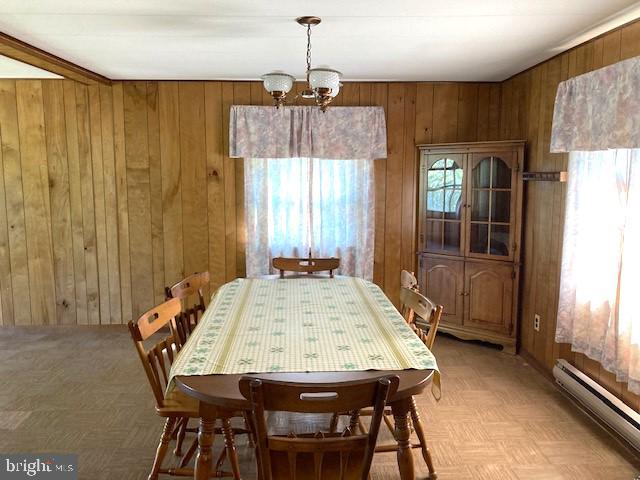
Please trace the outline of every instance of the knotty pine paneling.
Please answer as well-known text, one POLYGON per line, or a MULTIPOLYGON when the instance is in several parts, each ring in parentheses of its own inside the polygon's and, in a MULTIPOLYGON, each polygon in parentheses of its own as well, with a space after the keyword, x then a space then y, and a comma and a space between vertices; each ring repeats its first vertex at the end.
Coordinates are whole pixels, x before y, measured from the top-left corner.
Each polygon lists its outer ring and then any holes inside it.
MULTIPOLYGON (((521 297, 521 350, 550 372, 557 358, 565 358, 635 409, 640 411, 640 398, 627 390, 626 385, 615 381, 614 375, 604 370, 599 363, 581 354, 573 353, 569 345, 554 343, 559 290, 566 184, 551 182, 528 182, 525 193, 521 297), (540 332, 533 331, 533 319, 535 312, 542 316, 540 332)), ((505 139, 527 139, 527 152, 526 169, 532 171, 552 171, 567 170, 568 154, 549 154, 550 138, 554 102, 557 85, 561 81, 640 54, 640 22, 635 22, 594 39, 511 78, 502 83, 500 109, 500 138, 505 139)))
MULTIPOLYGON (((211 290, 245 273, 244 179, 242 162, 228 157, 229 107, 234 104, 271 105, 271 101, 259 82, 130 81, 90 87, 70 80, 0 80, 0 325, 125 323, 163 299, 163 288, 195 271, 209 269, 212 277, 211 290)), ((415 270, 415 215, 417 160, 415 143, 497 139, 500 129, 500 84, 452 83, 346 83, 335 104, 384 106, 388 131, 388 158, 375 163, 376 205, 374 279, 396 302, 401 268, 415 270)), ((304 89, 299 82, 294 91, 304 89)))

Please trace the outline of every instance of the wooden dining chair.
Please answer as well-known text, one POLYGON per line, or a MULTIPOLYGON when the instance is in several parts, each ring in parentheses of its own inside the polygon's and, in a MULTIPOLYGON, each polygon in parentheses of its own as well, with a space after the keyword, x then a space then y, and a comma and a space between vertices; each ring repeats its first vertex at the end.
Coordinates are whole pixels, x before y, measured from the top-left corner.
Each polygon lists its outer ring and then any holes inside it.
MULTIPOLYGON (((400 300, 405 319, 412 329, 430 351, 433 347, 442 314, 443 308, 414 289, 401 285, 400 300)), ((412 442, 411 447, 420 449, 429 472, 429 480, 433 480, 437 478, 431 454, 426 441, 426 437, 415 400, 412 396, 410 407, 411 420, 418 442, 412 442)), ((394 427, 391 412, 385 410, 384 421, 389 430, 393 433, 394 427)), ((385 452, 397 450, 397 445, 381 445, 377 447, 376 452, 385 452)))
POLYGON ((272 265, 274 269, 279 270, 280 278, 285 278, 285 272, 295 272, 295 274, 299 274, 304 273, 310 275, 319 272, 328 271, 330 279, 334 277, 334 270, 337 270, 340 266, 340 259, 332 257, 330 258, 295 258, 275 257, 272 261, 272 265))
MULTIPOLYGON (((180 431, 187 432, 186 426, 190 418, 200 418, 198 401, 175 389, 165 395, 170 368, 181 347, 181 342, 177 340, 176 317, 182 312, 180 299, 174 298, 144 313, 136 322, 130 321, 128 327, 136 349, 148 379, 156 404, 156 413, 166 419, 149 477, 149 480, 156 480, 159 474, 166 474, 178 476, 193 476, 193 469, 187 467, 196 450, 197 444, 195 440, 179 462, 178 466, 169 468, 163 467, 163 462, 171 439, 178 437, 180 431), (149 349, 145 344, 146 340, 152 345, 149 349)), ((221 419, 222 427, 217 431, 224 436, 225 444, 217 463, 216 474, 231 476, 236 479, 240 478, 238 462, 234 446, 234 433, 249 433, 244 429, 233 429, 230 424, 230 418, 237 415, 233 412, 222 412, 221 419), (226 455, 229 459, 232 469, 231 473, 219 470, 226 455)))
MULTIPOLYGON (((435 303, 415 290, 401 285, 400 298, 401 310, 405 319, 414 332, 427 347, 431 350, 433 346, 442 313, 443 307, 435 303)), ((418 441, 411 443, 411 448, 415 449, 419 448, 429 471, 429 480, 435 480, 437 477, 430 451, 427 444, 424 430, 415 399, 412 396, 410 406, 410 413, 412 425, 418 441)), ((347 415, 351 417, 351 423, 355 423, 360 431, 364 433, 368 430, 359 417, 369 417, 373 412, 369 409, 364 409, 355 414, 343 411, 331 418, 330 431, 335 431, 339 416, 347 415)), ((391 410, 387 408, 384 412, 383 421, 390 432, 394 436, 395 427, 391 410)), ((380 453, 398 451, 397 442, 392 444, 376 445, 376 452, 380 453)))
POLYGON ((443 308, 417 291, 406 287, 401 287, 400 294, 400 298, 401 310, 405 319, 415 332, 430 350, 432 349, 442 314, 443 308))
POLYGON ((396 375, 377 379, 329 384, 310 384, 282 382, 245 377, 240 380, 240 391, 251 403, 253 420, 256 436, 256 452, 261 480, 306 480, 310 479, 363 480, 368 478, 378 433, 386 402, 397 391, 399 380, 396 375), (290 433, 286 435, 268 434, 265 412, 270 411, 308 413, 328 413, 338 411, 356 411, 373 405, 373 413, 370 427, 366 433, 358 434, 349 426, 342 432, 290 433))
POLYGON ((182 309, 180 313, 176 318, 176 326, 180 342, 184 344, 206 309, 204 294, 204 289, 209 285, 210 279, 209 271, 192 274, 171 287, 166 289, 166 294, 167 298, 180 298, 182 305, 182 309))

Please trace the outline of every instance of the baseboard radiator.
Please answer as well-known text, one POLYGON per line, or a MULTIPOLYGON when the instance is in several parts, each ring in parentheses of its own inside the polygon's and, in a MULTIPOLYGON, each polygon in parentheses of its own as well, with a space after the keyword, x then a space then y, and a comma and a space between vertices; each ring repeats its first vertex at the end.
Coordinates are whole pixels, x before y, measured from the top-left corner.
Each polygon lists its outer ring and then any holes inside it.
POLYGON ((579 370, 563 359, 559 359, 553 369, 553 373, 557 383, 586 408, 630 443, 636 450, 640 451, 640 414, 629 407, 579 370))

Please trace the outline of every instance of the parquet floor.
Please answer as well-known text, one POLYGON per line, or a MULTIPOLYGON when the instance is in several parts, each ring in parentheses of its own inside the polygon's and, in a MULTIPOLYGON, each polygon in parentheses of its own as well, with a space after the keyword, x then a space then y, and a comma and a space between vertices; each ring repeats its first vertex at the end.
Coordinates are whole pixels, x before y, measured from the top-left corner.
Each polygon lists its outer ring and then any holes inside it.
MULTIPOLYGON (((154 413, 152 397, 126 329, 122 326, 79 327, 0 328, 0 452, 79 453, 79 479, 145 479, 151 464, 162 422, 154 413)), ((546 480, 562 479, 591 480, 633 480, 640 472, 640 460, 580 411, 549 382, 518 357, 511 357, 487 347, 439 336, 434 349, 443 373, 443 399, 437 404, 428 392, 418 400, 427 429, 439 477, 443 480, 489 479, 546 480)), ((394 454, 384 454, 375 458, 372 479, 398 479, 394 454)), ((238 440, 244 478, 255 478, 251 451, 243 438, 238 440)), ((419 478, 424 478, 426 472, 416 451, 419 478)))

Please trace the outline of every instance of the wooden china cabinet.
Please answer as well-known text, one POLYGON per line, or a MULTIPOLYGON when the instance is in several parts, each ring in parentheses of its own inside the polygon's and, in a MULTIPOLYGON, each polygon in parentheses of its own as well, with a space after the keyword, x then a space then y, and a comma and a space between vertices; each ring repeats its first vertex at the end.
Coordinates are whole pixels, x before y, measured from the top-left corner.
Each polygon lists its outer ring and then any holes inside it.
POLYGON ((444 307, 440 329, 463 339, 477 339, 502 345, 505 352, 516 352, 520 245, 521 237, 522 174, 524 151, 524 141, 501 141, 428 145, 419 145, 420 157, 418 230, 419 284, 423 293, 444 307))

